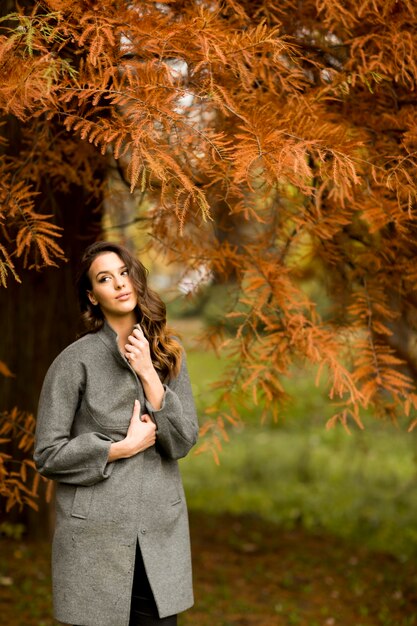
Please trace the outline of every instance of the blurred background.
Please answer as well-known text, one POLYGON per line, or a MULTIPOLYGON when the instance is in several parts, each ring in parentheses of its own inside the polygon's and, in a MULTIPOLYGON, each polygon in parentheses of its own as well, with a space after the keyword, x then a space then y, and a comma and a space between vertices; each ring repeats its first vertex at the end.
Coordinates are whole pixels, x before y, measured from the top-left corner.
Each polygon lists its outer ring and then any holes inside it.
POLYGON ((184 343, 201 426, 200 443, 180 464, 190 512, 196 605, 179 619, 180 626, 406 626, 417 625, 417 467, 416 426, 417 421, 416 166, 417 9, 411 1, 262 0, 184 1, 3 0, 0 4, 0 174, 0 624, 6 626, 52 626, 50 544, 53 527, 52 488, 36 474, 31 460, 37 399, 45 372, 55 356, 78 335, 80 321, 73 283, 83 248, 100 237, 125 244, 149 268, 151 285, 166 301, 168 322, 184 343))

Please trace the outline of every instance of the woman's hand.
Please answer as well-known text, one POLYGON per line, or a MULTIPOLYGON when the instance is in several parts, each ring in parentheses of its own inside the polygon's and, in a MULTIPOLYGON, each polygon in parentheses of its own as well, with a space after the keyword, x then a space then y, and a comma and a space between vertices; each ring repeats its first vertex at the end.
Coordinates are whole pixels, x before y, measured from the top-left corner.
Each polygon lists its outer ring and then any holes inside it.
POLYGON ((129 343, 125 345, 126 355, 129 362, 141 380, 145 395, 151 404, 154 410, 159 410, 162 405, 164 394, 164 388, 160 379, 153 365, 150 350, 149 343, 139 325, 138 325, 128 337, 129 343))
POLYGON ((148 414, 140 415, 141 408, 138 400, 135 400, 133 412, 126 436, 122 441, 111 443, 109 452, 108 463, 123 458, 128 458, 141 452, 154 445, 156 440, 156 426, 148 414))
POLYGON ((125 344, 126 357, 133 368, 140 378, 148 376, 154 370, 150 350, 149 343, 139 325, 132 330, 132 333, 128 338, 129 343, 125 344))
POLYGON ((133 413, 127 433, 126 438, 126 443, 131 446, 132 454, 133 455, 146 449, 154 445, 156 440, 156 426, 147 413, 140 416, 140 404, 137 399, 135 402, 133 413))

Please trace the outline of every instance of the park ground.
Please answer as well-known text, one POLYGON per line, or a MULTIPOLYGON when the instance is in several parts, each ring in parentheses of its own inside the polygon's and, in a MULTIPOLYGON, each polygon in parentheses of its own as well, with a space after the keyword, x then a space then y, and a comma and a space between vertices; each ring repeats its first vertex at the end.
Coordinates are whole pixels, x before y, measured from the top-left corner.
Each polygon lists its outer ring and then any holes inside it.
MULTIPOLYGON (((417 624, 417 567, 411 559, 406 562, 391 555, 373 551, 326 534, 310 533, 300 528, 285 530, 254 515, 215 515, 192 511, 190 516, 193 545, 196 606, 181 616, 179 626, 408 626, 417 624)), ((0 623, 5 626, 52 626, 49 568, 49 543, 33 543, 20 540, 2 539, 0 545, 0 623)))

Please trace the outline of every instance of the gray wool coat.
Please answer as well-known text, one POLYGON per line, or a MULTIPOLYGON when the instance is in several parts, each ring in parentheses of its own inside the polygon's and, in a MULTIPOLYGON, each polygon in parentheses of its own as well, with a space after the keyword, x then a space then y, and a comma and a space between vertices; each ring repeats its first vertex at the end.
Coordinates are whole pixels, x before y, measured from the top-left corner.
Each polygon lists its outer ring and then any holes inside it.
POLYGON ((34 459, 40 473, 56 481, 56 523, 52 551, 54 614, 59 621, 86 626, 128 626, 136 546, 138 540, 160 617, 178 613, 190 607, 193 601, 187 509, 177 459, 186 455, 197 439, 198 425, 185 358, 178 376, 166 384, 162 408, 155 411, 145 398, 140 380, 118 349, 116 333, 106 322, 101 330, 84 336, 67 347, 53 362, 46 375, 39 402, 34 459), (136 398, 140 400, 142 413, 149 412, 157 426, 157 440, 154 446, 130 458, 107 463, 110 444, 125 437, 136 398))

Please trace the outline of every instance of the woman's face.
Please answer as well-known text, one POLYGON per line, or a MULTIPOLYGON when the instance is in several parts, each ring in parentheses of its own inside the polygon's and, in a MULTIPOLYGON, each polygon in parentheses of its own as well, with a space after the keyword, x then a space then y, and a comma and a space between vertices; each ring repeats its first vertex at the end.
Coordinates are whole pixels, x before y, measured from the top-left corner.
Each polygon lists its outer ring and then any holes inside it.
POLYGON ((129 276, 128 269, 121 258, 115 252, 103 252, 95 258, 90 267, 88 273, 92 288, 88 293, 88 297, 93 305, 99 305, 103 313, 106 318, 119 317, 131 314, 137 304, 137 295, 129 276))

